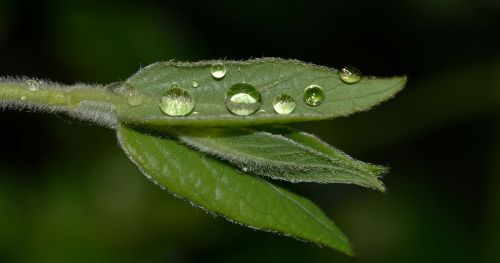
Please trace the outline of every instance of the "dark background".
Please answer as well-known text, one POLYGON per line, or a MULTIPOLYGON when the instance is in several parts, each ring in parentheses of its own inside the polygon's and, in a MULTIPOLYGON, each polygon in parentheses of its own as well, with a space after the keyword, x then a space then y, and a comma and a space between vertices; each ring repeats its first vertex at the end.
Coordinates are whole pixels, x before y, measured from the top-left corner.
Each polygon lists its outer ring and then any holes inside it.
POLYGON ((358 159, 390 166, 393 170, 384 179, 389 191, 385 194, 349 185, 288 184, 288 188, 310 198, 324 209, 351 240, 357 253, 354 260, 328 249, 232 224, 219 217, 215 218, 162 191, 144 178, 120 150, 111 130, 78 122, 62 116, 0 110, 0 262, 475 262, 500 262, 500 40, 500 1, 475 0, 345 1, 273 1, 269 0, 235 1, 223 0, 163 2, 139 1, 135 3, 95 1, 0 1, 0 75, 39 77, 68 84, 76 82, 105 83, 124 80, 142 66, 161 60, 244 59, 268 56, 293 58, 331 67, 354 65, 367 74, 386 76, 404 74, 409 76, 408 87, 394 99, 369 112, 336 120, 296 125, 319 136, 358 159))

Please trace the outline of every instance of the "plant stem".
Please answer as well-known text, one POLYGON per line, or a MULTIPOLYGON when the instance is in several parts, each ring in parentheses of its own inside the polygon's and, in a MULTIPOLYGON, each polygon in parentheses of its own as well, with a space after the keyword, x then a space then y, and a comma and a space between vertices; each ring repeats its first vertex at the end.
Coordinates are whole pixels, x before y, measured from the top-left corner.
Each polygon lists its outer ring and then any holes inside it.
POLYGON ((127 100, 123 96, 109 91, 100 86, 95 86, 82 84, 78 84, 70 86, 44 82, 33 80, 4 80, 0 82, 0 107, 5 108, 24 109, 43 112, 62 112, 79 119, 88 120, 92 121, 98 124, 110 127, 114 127, 116 123, 115 105, 122 103, 127 100))

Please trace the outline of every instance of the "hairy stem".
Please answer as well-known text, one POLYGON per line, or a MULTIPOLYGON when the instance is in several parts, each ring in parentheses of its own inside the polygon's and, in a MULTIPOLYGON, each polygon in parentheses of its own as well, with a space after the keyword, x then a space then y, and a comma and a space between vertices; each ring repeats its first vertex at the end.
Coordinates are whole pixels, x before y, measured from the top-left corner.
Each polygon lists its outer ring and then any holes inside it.
POLYGON ((115 127, 117 121, 116 114, 116 105, 126 103, 126 98, 120 94, 109 91, 101 86, 96 85, 76 84, 71 86, 29 79, 25 80, 21 79, 9 79, 0 81, 0 107, 5 108, 24 109, 33 111, 48 112, 62 112, 79 119, 90 121, 97 124, 109 127, 115 127))

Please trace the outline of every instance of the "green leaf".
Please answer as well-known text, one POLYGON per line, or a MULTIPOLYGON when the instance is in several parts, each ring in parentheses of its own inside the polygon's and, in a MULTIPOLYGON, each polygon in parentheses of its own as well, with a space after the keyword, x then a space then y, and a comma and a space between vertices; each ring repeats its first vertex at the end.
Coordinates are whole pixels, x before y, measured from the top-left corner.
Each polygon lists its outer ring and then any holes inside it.
POLYGON ((386 190, 383 185, 376 177, 384 172, 384 168, 354 160, 344 153, 329 146, 314 136, 289 129, 267 128, 269 131, 244 128, 225 129, 221 128, 177 128, 167 130, 176 136, 180 142, 198 150, 227 161, 245 171, 272 178, 294 182, 341 183, 355 184, 370 187, 382 191, 386 190))
POLYGON ((120 120, 126 123, 145 124, 157 126, 173 125, 194 126, 224 126, 287 123, 314 120, 328 119, 340 116, 345 116, 355 112, 367 110, 381 102, 390 98, 396 93, 402 89, 406 81, 406 77, 383 78, 365 77, 359 82, 352 84, 346 84, 339 79, 336 70, 292 60, 269 58, 244 61, 205 61, 193 63, 183 62, 163 62, 154 64, 144 68, 127 80, 124 85, 134 90, 143 97, 144 104, 136 107, 118 107, 117 111, 120 120), (262 104, 259 111, 250 116, 238 116, 229 112, 225 104, 225 95, 228 89, 236 83, 247 83, 253 85, 260 93, 262 104), (173 86, 179 86, 193 94, 196 105, 194 109, 196 113, 183 117, 170 117, 163 113, 158 106, 162 95, 173 86), (288 94, 294 99, 297 105, 293 113, 285 115, 280 115, 273 110, 273 99, 280 94, 288 94), (307 105, 304 101, 304 89, 312 84, 321 86, 325 94, 325 101, 316 107, 307 105), (211 74, 211 66, 222 63, 228 71, 222 79, 215 79, 211 74), (197 87, 193 87, 193 82, 197 82, 197 87))
MULTIPOLYGON (((119 123, 153 126, 195 126, 199 127, 230 126, 252 126, 264 124, 275 124, 327 119, 366 110, 389 98, 402 89, 406 81, 406 77, 383 78, 365 77, 353 84, 346 84, 339 79, 336 70, 292 60, 267 58, 244 61, 221 61, 185 62, 181 63, 173 62, 156 63, 141 70, 122 83, 113 83, 105 87, 77 84, 69 86, 37 80, 22 78, 0 78, 0 108, 12 108, 54 112, 64 112, 73 117, 113 128, 119 123), (225 104, 225 95, 229 88, 238 83, 245 83, 254 86, 260 95, 260 107, 253 115, 241 116, 230 113, 225 104), (160 108, 162 98, 175 85, 193 95, 194 103, 194 111, 186 116, 168 116, 160 108), (304 89, 311 85, 320 85, 325 95, 323 103, 313 107, 304 102, 304 89), (275 96, 286 94, 296 102, 295 110, 289 114, 279 114, 274 111, 273 102, 275 96), (211 75, 211 65, 223 63, 227 72, 223 78, 217 79, 211 75)), ((163 106, 178 113, 189 113, 191 107, 182 107, 177 103, 164 103, 163 106)))
POLYGON ((117 130, 117 134, 122 147, 129 157, 149 179, 167 189, 174 194, 187 199, 196 205, 224 216, 230 220, 250 227, 268 231, 276 232, 301 239, 307 240, 336 249, 349 255, 353 254, 352 250, 347 239, 329 218, 315 205, 310 201, 272 184, 260 178, 238 172, 232 167, 221 161, 217 160, 195 151, 168 138, 161 134, 151 135, 120 125, 117 130))
POLYGON ((272 126, 270 127, 265 127, 264 130, 275 133, 278 133, 287 138, 298 142, 306 145, 333 158, 341 160, 348 163, 355 163, 356 166, 361 167, 370 171, 378 177, 380 178, 388 172, 388 168, 383 166, 376 165, 359 161, 352 158, 344 152, 333 147, 319 138, 311 134, 295 130, 285 126, 272 126))

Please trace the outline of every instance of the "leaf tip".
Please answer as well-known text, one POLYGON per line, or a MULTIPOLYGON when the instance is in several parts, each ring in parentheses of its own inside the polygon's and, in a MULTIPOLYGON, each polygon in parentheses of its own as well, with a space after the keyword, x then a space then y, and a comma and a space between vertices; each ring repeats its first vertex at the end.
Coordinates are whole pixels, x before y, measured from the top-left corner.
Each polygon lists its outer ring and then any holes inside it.
POLYGON ((345 246, 341 247, 337 246, 333 246, 329 245, 329 247, 340 252, 345 254, 346 255, 350 257, 354 257, 356 254, 353 249, 352 246, 348 240, 345 244, 345 246))
POLYGON ((396 76, 392 79, 396 79, 397 81, 395 85, 394 84, 395 90, 394 94, 395 94, 399 92, 404 89, 407 83, 408 78, 407 75, 399 75, 401 76, 396 76))

